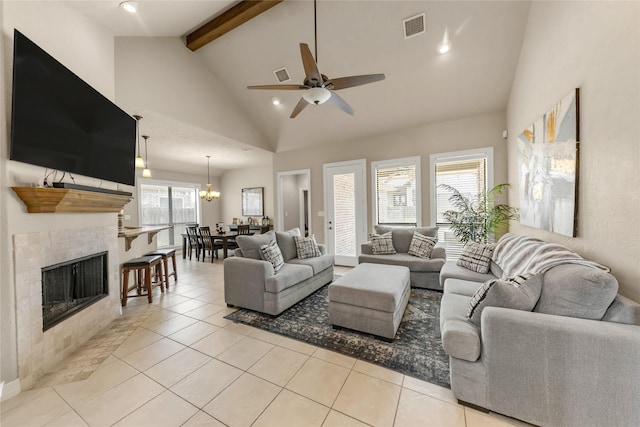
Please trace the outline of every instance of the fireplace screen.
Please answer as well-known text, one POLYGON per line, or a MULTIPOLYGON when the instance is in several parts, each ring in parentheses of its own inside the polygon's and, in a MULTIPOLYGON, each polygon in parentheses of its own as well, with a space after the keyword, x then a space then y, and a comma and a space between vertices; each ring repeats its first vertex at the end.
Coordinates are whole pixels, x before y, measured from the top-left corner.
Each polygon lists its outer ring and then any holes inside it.
POLYGON ((42 293, 43 331, 45 331, 58 323, 108 295, 108 268, 107 251, 97 254, 42 268, 42 293))

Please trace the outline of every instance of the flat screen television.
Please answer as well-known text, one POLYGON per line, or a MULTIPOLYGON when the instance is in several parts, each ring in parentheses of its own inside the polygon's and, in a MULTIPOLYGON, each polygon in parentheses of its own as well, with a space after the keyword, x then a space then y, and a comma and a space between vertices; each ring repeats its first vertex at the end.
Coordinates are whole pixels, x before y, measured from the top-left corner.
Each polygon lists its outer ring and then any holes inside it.
POLYGON ((136 120, 113 103, 17 30, 14 31, 13 84, 10 159, 61 171, 129 185, 135 185, 136 120))

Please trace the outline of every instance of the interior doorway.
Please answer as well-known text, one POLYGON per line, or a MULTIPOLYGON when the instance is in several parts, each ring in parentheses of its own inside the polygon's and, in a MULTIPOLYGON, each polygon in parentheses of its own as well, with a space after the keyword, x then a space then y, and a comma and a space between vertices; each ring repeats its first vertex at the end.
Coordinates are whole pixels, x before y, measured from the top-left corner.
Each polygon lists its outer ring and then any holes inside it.
POLYGON ((276 225, 278 230, 282 231, 294 228, 299 228, 302 235, 312 235, 310 214, 311 210, 310 169, 287 171, 277 173, 277 218, 276 225))

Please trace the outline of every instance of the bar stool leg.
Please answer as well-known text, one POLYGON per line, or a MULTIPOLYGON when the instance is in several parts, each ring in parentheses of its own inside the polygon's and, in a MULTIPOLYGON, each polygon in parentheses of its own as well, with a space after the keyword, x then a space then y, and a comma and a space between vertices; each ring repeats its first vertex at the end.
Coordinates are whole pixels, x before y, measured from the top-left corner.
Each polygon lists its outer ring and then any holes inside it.
POLYGON ((168 261, 167 257, 163 257, 162 262, 164 269, 165 286, 168 291, 169 289, 169 278, 168 265, 168 261))
POLYGON ((174 252, 171 258, 172 258, 173 272, 174 280, 174 284, 176 283, 178 279, 177 275, 176 260, 176 255, 174 252))
POLYGON ((123 307, 126 307, 128 295, 128 282, 130 271, 127 267, 123 268, 123 282, 121 299, 121 303, 123 307))
POLYGON ((151 278, 151 266, 147 266, 144 268, 144 272, 145 276, 144 279, 145 287, 147 291, 148 295, 148 302, 152 304, 152 299, 151 278))

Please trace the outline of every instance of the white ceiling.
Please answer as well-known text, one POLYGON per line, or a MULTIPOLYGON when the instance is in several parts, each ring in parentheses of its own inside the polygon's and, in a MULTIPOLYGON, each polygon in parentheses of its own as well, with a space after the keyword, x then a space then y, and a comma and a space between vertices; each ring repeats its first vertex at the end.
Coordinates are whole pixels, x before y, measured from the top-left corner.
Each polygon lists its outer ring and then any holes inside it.
MULTIPOLYGON (((223 83, 276 151, 357 139, 406 127, 505 110, 520 51, 530 3, 523 1, 401 1, 319 0, 317 7, 318 49, 319 70, 331 78, 361 74, 384 73, 386 80, 363 86, 341 90, 339 94, 355 109, 353 118, 330 105, 309 106, 295 119, 288 119, 302 92, 246 90, 247 85, 277 84, 273 71, 285 65, 291 75, 291 83, 302 83, 304 77, 298 43, 308 43, 313 51, 313 1, 287 0, 195 52, 223 83), (426 13, 427 33, 404 40, 402 20, 422 12, 426 13), (449 53, 440 56, 435 49, 447 28, 453 46, 449 53), (270 101, 273 96, 279 97, 283 103, 275 108, 270 101)), ((182 37, 236 2, 230 1, 140 1, 137 15, 131 15, 118 8, 117 1, 71 1, 66 4, 100 23, 118 36, 171 36, 182 37)), ((158 151, 165 153, 166 160, 156 162, 170 170, 179 170, 203 156, 213 143, 217 152, 229 151, 220 167, 226 169, 265 163, 272 155, 264 150, 242 151, 248 146, 163 117, 154 118, 150 110, 140 127, 153 136, 158 151)))

